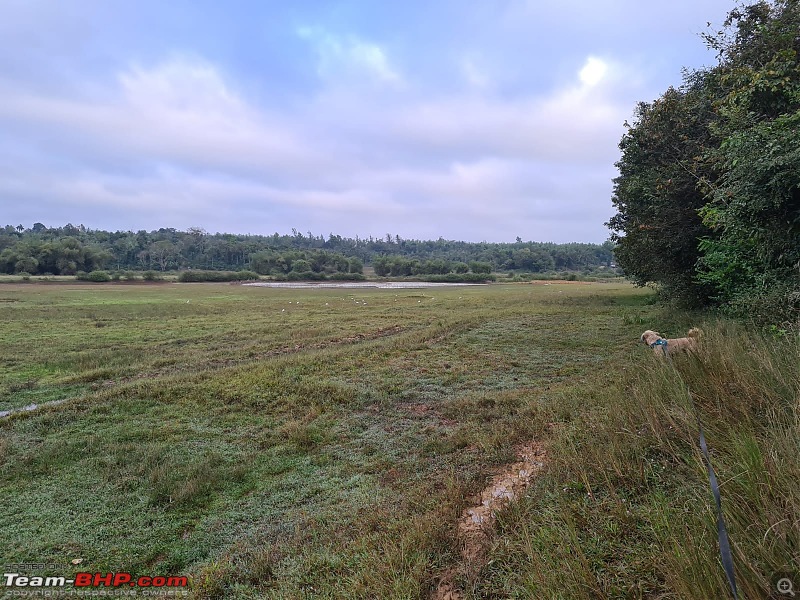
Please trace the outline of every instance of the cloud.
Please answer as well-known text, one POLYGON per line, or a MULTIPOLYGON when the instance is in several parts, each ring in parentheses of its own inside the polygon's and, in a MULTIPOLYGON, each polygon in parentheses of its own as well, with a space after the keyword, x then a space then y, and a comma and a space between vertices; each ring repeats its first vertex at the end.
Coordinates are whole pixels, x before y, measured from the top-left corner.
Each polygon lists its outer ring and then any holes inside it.
POLYGON ((322 78, 338 80, 342 78, 350 80, 368 79, 385 83, 398 84, 403 80, 398 72, 391 66, 385 51, 379 44, 365 41, 353 35, 338 36, 317 27, 301 27, 297 29, 298 36, 310 42, 318 55, 317 71, 322 78))
MULTIPOLYGON (((480 85, 466 93, 444 93, 407 86, 347 87, 328 80, 315 94, 281 108, 250 99, 220 66, 197 56, 180 55, 152 65, 130 64, 103 85, 96 80, 91 86, 100 91, 89 97, 44 95, 1 81, 0 125, 13 124, 19 145, 0 147, 0 163, 28 165, 12 178, 0 172, 0 195, 47 207, 47 212, 74 221, 92 222, 69 214, 97 215, 121 228, 204 225, 207 229, 264 232, 294 228, 355 235, 393 231, 403 236, 511 240, 515 237, 556 241, 604 240, 616 143, 629 107, 614 98, 616 70, 611 67, 592 86, 581 80, 560 89, 512 96, 480 85)), ((391 69, 376 45, 345 42, 329 53, 328 76, 348 65, 383 82, 391 69)))
POLYGON ((0 107, 0 118, 26 124, 48 154, 61 154, 71 160, 91 164, 101 156, 105 162, 148 165, 177 164, 189 169, 205 169, 239 173, 270 173, 277 175, 313 169, 325 160, 321 153, 305 145, 297 123, 288 126, 281 117, 255 108, 242 99, 224 80, 217 69, 207 62, 182 58, 169 60, 150 68, 134 65, 117 75, 116 85, 91 100, 80 98, 57 98, 29 93, 14 87, 0 85, 5 100, 0 107))
POLYGON ((592 56, 590 56, 579 73, 579 78, 584 86, 591 87, 597 84, 603 79, 606 74, 608 67, 606 63, 600 59, 592 56))

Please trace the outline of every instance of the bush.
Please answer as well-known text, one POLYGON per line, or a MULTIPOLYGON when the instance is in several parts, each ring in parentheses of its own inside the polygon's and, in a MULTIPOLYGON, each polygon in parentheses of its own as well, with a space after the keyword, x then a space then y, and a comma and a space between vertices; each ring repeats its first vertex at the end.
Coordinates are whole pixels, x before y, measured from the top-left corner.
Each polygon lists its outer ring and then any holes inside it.
POLYGON ((337 281, 362 281, 366 279, 362 273, 352 273, 334 273, 329 275, 326 279, 337 281))
POLYGON ((136 280, 136 276, 134 272, 130 271, 126 271, 122 274, 122 278, 126 281, 134 281, 136 280))
POLYGON ((104 271, 97 270, 87 273, 83 271, 76 272, 76 279, 81 281, 98 282, 106 282, 111 281, 111 277, 108 272, 104 271))
POLYGON ((87 275, 87 280, 93 282, 106 282, 111 281, 111 277, 108 272, 99 270, 92 271, 87 275))
POLYGON ((326 279, 325 275, 321 273, 317 273, 312 271, 299 272, 295 271, 291 271, 291 272, 287 274, 287 281, 321 281, 326 279))
POLYGON ((181 272, 178 278, 178 282, 226 282, 255 280, 259 279, 259 275, 252 271, 212 271, 190 270, 181 272))
POLYGON ((143 272, 143 279, 146 281, 158 281, 162 279, 161 275, 160 275, 154 271, 150 270, 143 272))
POLYGON ((495 281, 496 277, 491 274, 467 273, 462 274, 452 273, 441 275, 427 275, 419 277, 420 280, 428 282, 457 283, 485 283, 489 281, 495 281))

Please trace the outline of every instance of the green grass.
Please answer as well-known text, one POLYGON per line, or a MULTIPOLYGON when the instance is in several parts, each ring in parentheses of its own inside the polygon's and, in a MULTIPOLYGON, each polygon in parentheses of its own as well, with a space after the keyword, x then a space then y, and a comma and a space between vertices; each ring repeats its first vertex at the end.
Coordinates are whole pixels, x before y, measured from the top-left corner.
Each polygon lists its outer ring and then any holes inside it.
POLYGON ((551 438, 549 472, 537 479, 528 496, 503 515, 497 544, 474 595, 486 599, 499 596, 550 598, 640 597, 717 598, 731 597, 718 554, 715 511, 704 462, 699 451, 697 417, 701 418, 721 487, 723 508, 732 544, 740 598, 772 598, 776 573, 795 573, 800 562, 800 459, 800 345, 797 340, 773 341, 729 323, 706 325, 702 350, 697 356, 675 356, 674 365, 649 355, 631 361, 624 372, 609 374, 608 385, 575 397, 571 392, 559 400, 563 410, 572 405, 574 417, 551 438), (694 395, 697 414, 687 396, 687 385, 694 395))
MULTIPOLYGON (((192 575, 196 598, 427 597, 442 573, 460 562, 456 520, 495 470, 514 459, 514 444, 537 439, 550 448, 548 468, 522 500, 503 513, 489 562, 474 581, 459 581, 469 597, 655 597, 670 592, 684 598, 724 596, 724 577, 716 564, 713 516, 686 402, 672 396, 680 381, 636 342, 642 330, 651 326, 677 334, 695 322, 690 315, 673 315, 651 306, 648 293, 620 284, 501 285, 428 290, 286 290, 218 284, 106 285, 5 285, 0 288, 4 325, 0 354, 0 411, 54 399, 67 401, 0 420, 0 562, 52 562, 76 570, 68 561, 82 557, 80 570, 192 575)), ((749 594, 797 546, 797 535, 779 523, 761 547, 754 542, 780 505, 797 522, 797 476, 781 491, 768 483, 797 469, 797 422, 788 419, 785 406, 798 386, 790 371, 792 353, 734 331, 738 345, 719 344, 734 353, 761 342, 759 357, 782 357, 767 384, 781 387, 767 402, 755 402, 765 390, 749 387, 744 401, 724 411, 724 425, 708 427, 728 511, 734 516, 731 535, 749 561, 738 562, 749 594), (759 525, 744 533, 747 518, 759 525)), ((736 372, 735 363, 711 353, 698 361, 675 361, 685 378, 703 395, 702 410, 718 409, 728 381, 720 375, 708 389, 696 383, 710 372, 736 372)), ((767 373, 762 359, 747 363, 753 373, 767 373)))

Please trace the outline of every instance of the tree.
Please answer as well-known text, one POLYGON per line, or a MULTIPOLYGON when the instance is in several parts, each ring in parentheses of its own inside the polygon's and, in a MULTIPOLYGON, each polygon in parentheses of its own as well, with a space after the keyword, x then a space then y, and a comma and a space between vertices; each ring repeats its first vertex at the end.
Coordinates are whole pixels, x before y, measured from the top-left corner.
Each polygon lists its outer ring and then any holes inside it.
POLYGON ((363 263, 359 258, 355 257, 351 257, 348 261, 348 273, 363 273, 363 267, 364 267, 363 263))
POLYGON ((777 320, 800 322, 800 37, 800 3, 786 0, 771 5, 764 2, 733 10, 726 21, 726 30, 715 36, 707 36, 708 44, 719 51, 722 61, 715 75, 724 93, 718 103, 720 118, 716 127, 722 143, 709 154, 721 176, 709 193, 708 202, 700 212, 704 224, 717 234, 703 241, 704 255, 699 262, 699 279, 713 286, 716 299, 734 311, 762 321, 777 320))
POLYGON ((391 263, 389 258, 385 256, 381 256, 373 261, 373 267, 376 274, 381 277, 384 277, 389 274, 391 267, 391 263))
POLYGON ((172 242, 165 240, 161 240, 151 245, 149 249, 149 255, 159 266, 161 271, 164 272, 173 260, 176 254, 176 247, 172 242))
POLYGON ((773 3, 761 2, 731 10, 721 32, 704 36, 708 45, 718 52, 718 65, 708 70, 686 73, 680 90, 671 88, 652 104, 640 103, 635 121, 621 141, 620 176, 614 180, 614 204, 619 212, 609 221, 618 262, 637 283, 658 282, 671 296, 687 301, 720 303, 725 309, 759 320, 800 321, 800 35, 800 4, 795 0, 779 0, 773 3))
POLYGON ((469 265, 471 271, 476 274, 490 274, 492 270, 492 264, 485 262, 471 261, 469 265))
POLYGON ((310 262, 304 259, 299 259, 292 262, 292 272, 303 273, 308 272, 312 270, 312 267, 310 262))
POLYGON ((35 258, 31 256, 27 256, 17 261, 15 265, 15 273, 37 273, 38 262, 35 258))
POLYGON ((611 239, 617 243, 615 254, 626 274, 641 286, 651 282, 659 284, 666 295, 689 304, 702 304, 707 300, 709 292, 706 286, 698 284, 695 275, 695 265, 700 255, 699 240, 712 234, 699 217, 698 211, 706 203, 703 185, 714 177, 704 156, 714 140, 710 128, 714 113, 704 73, 687 75, 682 89, 669 88, 657 101, 637 105, 635 124, 630 125, 620 144, 623 156, 616 164, 621 174, 614 181, 614 194, 612 202, 618 211, 607 224, 612 230, 611 239))

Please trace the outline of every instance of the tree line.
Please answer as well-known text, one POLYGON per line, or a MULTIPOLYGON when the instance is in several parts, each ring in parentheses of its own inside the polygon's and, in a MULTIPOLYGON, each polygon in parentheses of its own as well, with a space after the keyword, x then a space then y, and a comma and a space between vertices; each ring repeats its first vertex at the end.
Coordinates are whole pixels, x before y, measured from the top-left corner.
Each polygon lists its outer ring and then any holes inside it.
POLYGON ((411 240, 387 234, 384 238, 348 238, 332 234, 327 237, 292 230, 292 234, 255 235, 211 234, 200 228, 190 228, 186 231, 164 228, 154 231, 105 231, 70 224, 59 227, 48 227, 39 222, 30 227, 8 225, 0 230, 0 272, 39 275, 70 275, 102 269, 114 271, 158 271, 193 269, 216 271, 251 270, 259 274, 279 276, 294 273, 361 274, 365 264, 374 266, 378 275, 401 275, 467 273, 487 273, 493 271, 543 272, 552 271, 590 271, 614 267, 613 244, 523 242, 519 237, 515 243, 476 243, 446 240, 411 240))
POLYGON ((800 313, 800 5, 797 0, 777 0, 732 9, 720 30, 703 34, 706 44, 718 54, 715 67, 685 72, 681 86, 668 88, 656 101, 639 104, 620 144, 619 177, 615 179, 613 202, 618 212, 608 224, 618 245, 615 253, 626 274, 641 284, 657 283, 664 294, 690 305, 714 306, 767 323, 799 324, 800 313))

